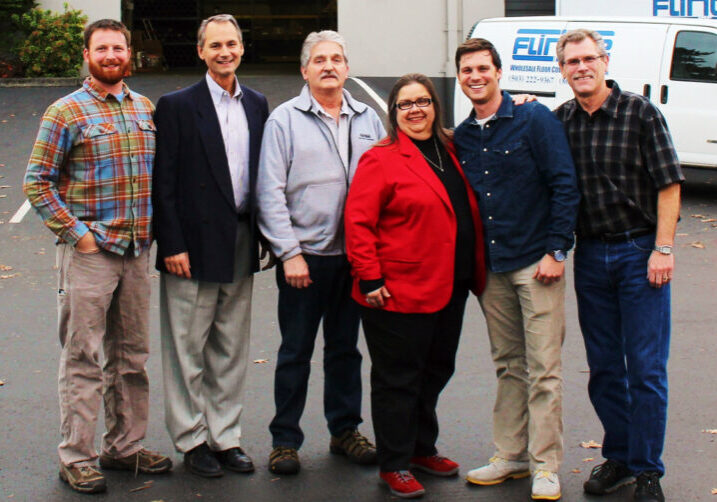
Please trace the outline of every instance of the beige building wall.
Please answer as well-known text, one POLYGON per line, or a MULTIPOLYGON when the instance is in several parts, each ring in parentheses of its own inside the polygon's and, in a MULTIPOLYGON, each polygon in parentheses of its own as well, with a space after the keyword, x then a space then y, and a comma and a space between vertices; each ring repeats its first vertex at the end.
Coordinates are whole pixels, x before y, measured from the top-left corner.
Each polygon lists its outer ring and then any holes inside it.
POLYGON ((84 14, 88 16, 88 22, 90 23, 99 19, 108 18, 119 20, 121 19, 121 0, 38 0, 38 6, 44 9, 48 9, 57 12, 64 12, 63 4, 67 3, 70 9, 77 9, 82 10, 84 14))
POLYGON ((479 19, 504 16, 504 2, 500 0, 338 0, 338 30, 347 39, 351 74, 374 77, 393 77, 412 72, 420 72, 432 77, 452 77, 454 73, 453 55, 458 44, 464 40, 472 27, 479 19))

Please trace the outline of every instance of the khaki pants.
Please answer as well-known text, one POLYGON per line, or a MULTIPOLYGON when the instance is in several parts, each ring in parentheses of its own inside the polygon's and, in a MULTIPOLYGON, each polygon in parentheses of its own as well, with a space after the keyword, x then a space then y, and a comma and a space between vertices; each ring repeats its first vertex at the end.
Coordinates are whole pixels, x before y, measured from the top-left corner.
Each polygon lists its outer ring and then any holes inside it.
POLYGON ((217 283, 182 278, 166 273, 160 274, 160 321, 165 401, 165 419, 170 436, 177 450, 185 453, 206 441, 215 452, 240 446, 241 429, 240 418, 243 408, 243 391, 250 349, 251 307, 253 278, 250 274, 249 226, 240 221, 235 248, 234 279, 232 283, 217 283))
POLYGON ((561 349, 565 332, 564 299, 565 279, 547 286, 532 278, 538 263, 508 273, 488 273, 486 289, 479 300, 487 321, 492 354, 498 380, 497 393, 493 416, 493 427, 496 456, 509 460, 530 460, 531 468, 558 472, 563 456, 562 433, 562 396, 561 349))
POLYGON ((148 413, 148 380, 145 368, 148 352, 150 282, 148 273, 149 252, 145 251, 138 257, 125 257, 102 251, 91 254, 78 253, 71 245, 61 244, 57 246, 58 286, 58 329, 62 348, 58 381, 61 418, 62 441, 57 449, 63 465, 80 464, 93 464, 98 456, 94 446, 95 429, 101 401, 104 396, 106 432, 103 436, 102 451, 109 456, 119 458, 133 454, 140 449, 140 442, 145 436, 148 413), (104 354, 104 363, 100 362, 100 346, 104 354))

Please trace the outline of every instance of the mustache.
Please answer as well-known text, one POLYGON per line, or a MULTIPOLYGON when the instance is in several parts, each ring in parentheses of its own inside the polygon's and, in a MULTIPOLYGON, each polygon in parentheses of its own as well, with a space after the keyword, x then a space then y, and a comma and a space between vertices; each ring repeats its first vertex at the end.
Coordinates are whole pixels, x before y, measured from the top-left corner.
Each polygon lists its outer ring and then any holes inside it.
POLYGON ((333 77, 338 79, 338 75, 335 71, 331 70, 332 71, 326 71, 322 73, 321 78, 333 77))

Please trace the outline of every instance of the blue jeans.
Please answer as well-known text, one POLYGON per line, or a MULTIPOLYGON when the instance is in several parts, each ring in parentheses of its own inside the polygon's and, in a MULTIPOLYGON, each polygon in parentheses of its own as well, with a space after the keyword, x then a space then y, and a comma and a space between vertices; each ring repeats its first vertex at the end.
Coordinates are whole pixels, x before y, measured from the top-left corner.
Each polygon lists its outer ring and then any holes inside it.
POLYGON ((603 457, 624 463, 634 473, 654 471, 664 474, 664 466, 661 459, 664 442, 667 412, 667 365, 670 336, 670 284, 657 288, 650 287, 647 278, 647 262, 654 244, 654 234, 619 243, 605 243, 598 240, 580 239, 576 248, 574 270, 579 318, 590 368, 589 393, 591 401, 604 428, 603 457))
POLYGON ((313 282, 308 288, 298 289, 290 286, 286 283, 281 264, 277 268, 276 277, 279 290, 278 317, 282 340, 279 350, 274 385, 276 413, 269 427, 272 437, 272 447, 284 446, 298 449, 303 443, 304 435, 299 424, 305 406, 312 354, 319 325, 323 319, 324 347, 324 411, 329 430, 333 436, 340 436, 346 429, 355 429, 361 421, 361 375, 360 370, 362 357, 357 347, 359 322, 359 307, 351 298, 352 279, 350 273, 350 266, 345 256, 320 256, 304 255, 313 282))

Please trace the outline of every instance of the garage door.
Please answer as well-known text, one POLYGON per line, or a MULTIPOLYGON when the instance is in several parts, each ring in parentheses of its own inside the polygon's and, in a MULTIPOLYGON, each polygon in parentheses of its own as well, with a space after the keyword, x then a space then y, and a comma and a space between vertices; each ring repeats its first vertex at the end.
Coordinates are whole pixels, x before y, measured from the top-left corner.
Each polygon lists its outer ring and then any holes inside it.
POLYGON ((516 16, 530 16, 551 15, 555 15, 555 0, 505 0, 505 16, 509 17, 516 16))

